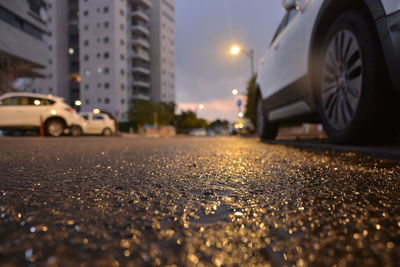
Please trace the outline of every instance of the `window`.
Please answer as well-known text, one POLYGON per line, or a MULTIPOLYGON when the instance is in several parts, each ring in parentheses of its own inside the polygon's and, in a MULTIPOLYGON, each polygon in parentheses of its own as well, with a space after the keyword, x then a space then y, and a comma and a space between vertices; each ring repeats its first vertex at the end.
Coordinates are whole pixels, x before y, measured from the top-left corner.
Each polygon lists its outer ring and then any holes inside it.
POLYGON ((106 66, 103 70, 104 74, 108 74, 109 72, 109 68, 107 67, 106 66))
POLYGON ((104 86, 105 89, 109 89, 110 86, 109 83, 105 83, 104 86))
POLYGON ((104 37, 103 41, 104 43, 108 43, 109 41, 109 37, 104 37))
POLYGON ((20 102, 20 97, 12 97, 8 98, 1 100, 1 105, 11 106, 22 105, 20 104, 21 100, 20 102))
MULTIPOLYGON (((86 99, 85 102, 86 106, 87 105, 90 103, 89 99, 86 99)), ((86 120, 88 119, 86 118, 85 118, 86 120)), ((86 114, 85 116, 87 116, 86 114)))
POLYGON ((123 39, 120 40, 121 45, 125 45, 123 44, 125 43, 123 39))
POLYGON ((84 28, 84 31, 88 31, 89 27, 90 26, 86 25, 82 28, 84 28))
POLYGON ((89 59, 89 55, 85 55, 84 57, 84 61, 88 61, 89 59))
POLYGON ((104 22, 104 28, 108 28, 109 26, 109 22, 107 21, 108 22, 104 22))
POLYGON ((125 104, 125 99, 121 99, 121 104, 125 104))
POLYGON ((84 41, 84 46, 88 47, 87 46, 89 45, 89 41, 87 40, 84 41))
POLYGON ((105 98, 105 102, 106 104, 110 103, 110 99, 109 98, 105 98))
POLYGON ((121 60, 125 60, 125 57, 122 53, 120 56, 121 60))
POLYGON ((109 58, 109 53, 107 52, 106 51, 103 55, 103 56, 105 59, 109 58))
POLYGON ((281 22, 281 23, 278 28, 271 42, 271 46, 272 45, 281 33, 292 20, 299 12, 300 11, 296 9, 292 9, 287 12, 281 22))
POLYGON ((124 16, 124 10, 121 9, 120 12, 121 16, 124 16))
POLYGON ((88 16, 89 13, 86 9, 83 14, 85 15, 83 16, 88 16))
MULTIPOLYGON (((86 115, 82 115, 82 119, 83 117, 86 121, 87 120, 89 119, 89 115, 85 114, 86 115)), ((89 101, 87 99, 86 101, 87 105, 89 101)))
POLYGON ((94 119, 92 120, 104 120, 103 116, 98 114, 94 114, 92 118, 94 119))
POLYGON ((104 14, 105 13, 108 13, 109 9, 108 5, 107 7, 106 5, 103 9, 104 14))
POLYGON ((125 70, 121 69, 120 73, 122 74, 120 75, 125 75, 125 70))
POLYGON ((90 86, 88 84, 84 84, 86 85, 84 86, 86 90, 89 90, 90 86))

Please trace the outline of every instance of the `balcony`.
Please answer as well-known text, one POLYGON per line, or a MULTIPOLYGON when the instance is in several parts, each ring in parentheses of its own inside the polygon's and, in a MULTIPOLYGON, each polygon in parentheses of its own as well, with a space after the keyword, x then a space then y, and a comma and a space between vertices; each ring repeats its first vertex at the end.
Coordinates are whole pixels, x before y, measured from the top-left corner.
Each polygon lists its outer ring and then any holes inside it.
POLYGON ((150 100, 150 96, 146 94, 136 93, 135 92, 132 96, 133 99, 138 99, 145 100, 149 101, 150 100))
POLYGON ((132 2, 135 4, 137 4, 143 7, 147 8, 151 8, 152 6, 151 0, 133 0, 132 2))
POLYGON ((150 33, 149 29, 144 25, 142 24, 136 24, 132 25, 131 29, 133 33, 143 34, 148 36, 150 33))
POLYGON ((150 75, 150 71, 149 68, 146 68, 142 66, 135 66, 132 68, 132 72, 134 73, 138 73, 143 74, 150 75))
POLYGON ((136 87, 146 88, 150 88, 150 83, 148 81, 138 80, 134 80, 132 83, 133 86, 136 87))
POLYGON ((146 62, 150 62, 150 57, 149 52, 140 49, 136 52, 132 52, 131 55, 132 59, 134 60, 138 59, 142 60, 146 62))
POLYGON ((148 22, 150 19, 149 15, 143 10, 141 9, 135 9, 137 10, 132 10, 131 12, 132 18, 139 19, 144 20, 142 21, 148 22))
POLYGON ((143 38, 137 38, 133 37, 135 38, 132 41, 132 45, 135 47, 140 47, 146 49, 150 49, 150 46, 149 41, 143 38))

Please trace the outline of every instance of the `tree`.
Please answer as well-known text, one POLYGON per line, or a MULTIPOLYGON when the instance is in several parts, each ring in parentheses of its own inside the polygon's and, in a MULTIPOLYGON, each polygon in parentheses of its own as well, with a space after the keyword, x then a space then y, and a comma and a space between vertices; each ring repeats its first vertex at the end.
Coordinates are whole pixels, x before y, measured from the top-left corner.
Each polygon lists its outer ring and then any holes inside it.
POLYGON ((247 88, 247 100, 245 113, 245 117, 251 120, 251 122, 252 122, 254 126, 256 122, 256 98, 256 93, 257 87, 256 83, 257 75, 255 75, 248 81, 247 88))
POLYGON ((139 99, 135 99, 132 103, 132 107, 129 111, 129 120, 134 122, 140 126, 146 124, 171 125, 174 121, 175 107, 176 107, 174 103, 156 103, 146 100, 139 99))
POLYGON ((208 124, 209 123, 205 120, 200 118, 197 118, 197 114, 195 112, 188 110, 190 111, 182 111, 180 115, 176 115, 175 118, 176 125, 178 132, 180 132, 184 133, 191 129, 202 128, 206 128, 208 124))

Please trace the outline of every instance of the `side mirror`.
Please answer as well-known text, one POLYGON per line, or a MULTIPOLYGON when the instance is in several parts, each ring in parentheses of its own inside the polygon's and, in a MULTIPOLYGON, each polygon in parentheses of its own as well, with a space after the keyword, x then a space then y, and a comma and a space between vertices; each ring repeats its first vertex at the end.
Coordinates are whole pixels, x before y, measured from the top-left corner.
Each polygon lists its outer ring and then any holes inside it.
POLYGON ((296 9, 298 7, 297 2, 297 0, 282 0, 282 7, 286 10, 296 9))

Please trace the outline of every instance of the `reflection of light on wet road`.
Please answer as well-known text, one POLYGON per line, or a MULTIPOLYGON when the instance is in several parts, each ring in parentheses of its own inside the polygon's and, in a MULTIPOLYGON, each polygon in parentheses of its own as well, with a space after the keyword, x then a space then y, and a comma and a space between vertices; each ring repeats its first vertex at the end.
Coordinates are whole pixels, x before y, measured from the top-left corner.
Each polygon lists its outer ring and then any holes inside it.
POLYGON ((179 265, 274 265, 295 264, 299 266, 345 264, 358 266, 371 265, 395 265, 398 260, 398 240, 400 225, 398 210, 400 168, 397 162, 360 157, 354 153, 341 154, 323 151, 308 151, 276 145, 263 144, 254 139, 219 138, 201 139, 192 138, 160 139, 87 138, 79 139, 2 139, 0 145, 5 153, 0 153, 0 255, 0 264, 15 263, 22 265, 27 263, 73 265, 88 261, 96 265, 179 265))

